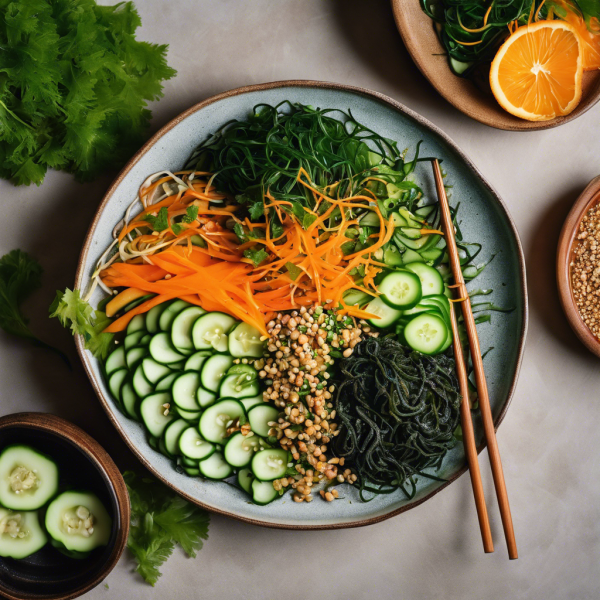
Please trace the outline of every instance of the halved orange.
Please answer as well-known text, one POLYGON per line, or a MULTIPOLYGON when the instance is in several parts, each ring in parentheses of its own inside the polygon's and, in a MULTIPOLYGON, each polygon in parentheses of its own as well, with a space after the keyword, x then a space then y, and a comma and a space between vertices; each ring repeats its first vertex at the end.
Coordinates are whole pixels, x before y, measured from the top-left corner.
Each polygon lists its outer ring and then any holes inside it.
POLYGON ((490 74, 490 82, 493 93, 500 105, 511 114, 524 119, 534 121, 548 120, 571 113, 581 100, 583 63, 580 38, 573 26, 563 21, 553 20, 539 22, 520 27, 509 37, 499 50, 492 63, 490 74))

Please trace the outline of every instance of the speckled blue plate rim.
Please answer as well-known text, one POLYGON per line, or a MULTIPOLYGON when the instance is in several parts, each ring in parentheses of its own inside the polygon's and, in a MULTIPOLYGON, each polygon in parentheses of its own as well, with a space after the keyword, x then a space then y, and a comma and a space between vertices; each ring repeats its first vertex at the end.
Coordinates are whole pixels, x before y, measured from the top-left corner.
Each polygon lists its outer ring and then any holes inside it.
MULTIPOLYGON (((407 116, 437 135, 459 156, 496 201, 511 229, 518 254, 521 294, 519 307, 522 317, 522 323, 513 379, 503 406, 496 416, 494 423, 496 430, 504 418, 513 396, 521 367, 529 319, 525 259, 517 228, 504 202, 471 160, 445 132, 419 114, 393 99, 381 93, 363 88, 338 83, 307 80, 285 80, 239 87, 216 95, 196 104, 173 119, 154 134, 123 168, 104 196, 92 221, 81 252, 75 279, 75 288, 80 289, 84 276, 84 269, 96 227, 105 208, 119 185, 137 163, 167 132, 194 113, 210 105, 225 99, 250 93, 287 87, 316 88, 352 93, 375 100, 407 116)), ((85 351, 82 336, 76 336, 77 350, 95 392, 109 418, 127 445, 145 467, 166 485, 191 502, 213 512, 245 522, 270 528, 296 530, 324 530, 360 527, 380 522, 416 507, 444 489, 468 470, 466 464, 449 478, 445 483, 419 499, 386 513, 353 521, 322 524, 299 524, 263 521, 241 515, 206 504, 179 489, 158 473, 142 449, 133 444, 110 409, 92 367, 90 357, 85 351)), ((479 453, 486 447, 484 443, 478 449, 479 453)))

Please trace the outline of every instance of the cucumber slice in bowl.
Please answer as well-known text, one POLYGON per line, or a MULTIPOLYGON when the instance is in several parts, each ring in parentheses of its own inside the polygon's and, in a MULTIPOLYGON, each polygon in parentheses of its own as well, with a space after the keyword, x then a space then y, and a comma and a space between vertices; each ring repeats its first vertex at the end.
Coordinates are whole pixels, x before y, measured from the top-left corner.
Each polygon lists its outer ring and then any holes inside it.
POLYGON ((179 408, 190 411, 197 411, 200 407, 196 400, 197 391, 200 385, 200 376, 197 372, 191 371, 180 374, 174 381, 172 389, 172 395, 175 405, 179 408))
POLYGON ((252 472, 249 468, 243 468, 238 471, 237 476, 237 480, 238 484, 246 493, 251 494, 252 481, 254 480, 254 476, 252 472))
POLYGON ((122 345, 113 350, 107 358, 105 364, 105 371, 108 378, 112 373, 118 370, 127 367, 125 359, 125 349, 122 345))
POLYGON ((183 431, 179 439, 178 445, 179 453, 185 457, 194 460, 204 460, 213 454, 216 449, 213 444, 203 439, 196 427, 189 427, 183 431))
POLYGON ((259 393, 260 389, 258 381, 258 374, 255 370, 255 374, 243 373, 226 375, 222 380, 219 389, 219 397, 225 397, 242 398, 255 396, 259 393))
POLYGON ((168 425, 163 433, 163 440, 164 446, 168 453, 173 456, 176 456, 180 454, 179 447, 179 440, 183 432, 189 427, 189 423, 181 418, 173 421, 168 425))
POLYGON ((381 299, 392 308, 401 310, 411 308, 417 304, 422 296, 421 282, 418 276, 411 271, 405 270, 398 270, 390 273, 383 277, 377 288, 381 299))
POLYGON ((221 380, 233 364, 233 357, 223 354, 216 354, 207 359, 202 366, 201 375, 201 384, 203 388, 216 393, 219 389, 221 380))
POLYGON ((219 352, 226 352, 229 346, 228 333, 237 322, 232 316, 219 312, 210 312, 199 318, 194 324, 192 332, 193 344, 196 349, 201 350, 208 350, 213 349, 219 352))
POLYGON ((406 326, 404 330, 404 336, 408 345, 415 350, 424 354, 431 355, 439 353, 446 342, 448 335, 448 329, 442 317, 432 313, 421 313, 412 319, 406 326))
POLYGON ((111 535, 112 520, 102 503, 95 494, 85 491, 69 491, 61 494, 52 501, 48 507, 45 519, 45 526, 51 538, 51 544, 64 553, 74 558, 84 558, 93 550, 98 547, 107 545, 111 535))
POLYGON ((227 463, 220 452, 214 452, 211 456, 199 462, 198 465, 200 472, 203 476, 210 479, 221 480, 230 476, 233 472, 232 466, 227 463))
POLYGON ((277 422, 279 415, 279 410, 273 406, 263 402, 262 404, 251 407, 248 414, 249 423, 252 431, 256 434, 262 437, 267 437, 271 426, 267 423, 272 422, 277 422))
POLYGON ((178 314, 186 308, 192 306, 184 300, 175 300, 168 305, 162 312, 158 320, 159 329, 164 332, 170 331, 173 322, 178 314))
POLYGON ((264 348, 265 343, 261 339, 261 332, 247 323, 239 323, 229 335, 229 353, 235 357, 252 357, 259 358, 263 356, 264 348))
POLYGON ((39 516, 37 511, 11 511, 0 507, 0 556, 16 559, 22 559, 27 557, 41 549, 47 543, 48 538, 39 521, 39 516))
POLYGON ((256 478, 262 481, 271 481, 283 477, 286 473, 288 461, 288 451, 280 449, 265 449, 256 453, 252 459, 251 464, 252 471, 256 478))
POLYGON ((6 447, 0 456, 0 504, 5 508, 21 511, 35 510, 42 507, 50 498, 56 494, 58 487, 58 469, 54 461, 28 446, 20 445, 6 447))
POLYGON ((368 313, 375 315, 376 318, 369 319, 370 324, 378 328, 385 328, 390 326, 396 322, 402 315, 402 311, 392 308, 379 297, 377 297, 370 302, 364 309, 368 313))
POLYGON ((248 466, 256 452, 269 446, 263 441, 263 439, 255 435, 249 436, 244 436, 241 432, 237 432, 230 437, 225 446, 223 454, 226 461, 234 467, 239 468, 248 466))
POLYGON ((261 481, 255 478, 251 482, 251 490, 253 502, 258 505, 265 505, 270 503, 276 499, 279 495, 278 491, 275 490, 271 481, 261 481))
POLYGON ((184 371, 200 371, 203 364, 211 355, 211 351, 206 350, 202 350, 195 353, 190 356, 186 361, 184 367, 184 371))
POLYGON ((183 310, 177 315, 173 321, 171 329, 171 337, 173 345, 178 349, 185 352, 194 350, 194 346, 192 338, 192 329, 197 319, 207 312, 200 307, 196 306, 191 306, 183 310))
POLYGON ((144 398, 140 405, 140 414, 148 432, 154 437, 159 438, 163 433, 168 424, 176 418, 174 411, 168 410, 167 406, 173 402, 170 393, 164 392, 158 392, 144 398))
POLYGON ((210 442, 221 444, 225 443, 227 430, 235 420, 246 414, 243 406, 237 399, 224 399, 209 407, 201 414, 199 425, 199 431, 203 438, 210 442))
POLYGON ((434 295, 442 294, 444 290, 444 283, 441 274, 435 268, 420 262, 413 263, 405 264, 405 268, 415 273, 419 278, 421 282, 423 297, 434 295))
POLYGON ((149 348, 150 355, 156 362, 169 365, 169 364, 176 363, 186 358, 176 350, 171 341, 170 335, 165 332, 161 332, 161 333, 154 335, 150 343, 149 348))

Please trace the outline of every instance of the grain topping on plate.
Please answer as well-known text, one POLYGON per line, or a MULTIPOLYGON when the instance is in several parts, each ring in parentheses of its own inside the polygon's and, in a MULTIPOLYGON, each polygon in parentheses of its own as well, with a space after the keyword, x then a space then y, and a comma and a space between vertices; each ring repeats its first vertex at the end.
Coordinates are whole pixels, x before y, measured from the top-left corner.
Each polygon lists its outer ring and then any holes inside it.
MULTIPOLYGON (((283 489, 290 485, 295 490, 293 497, 295 502, 312 501, 311 487, 324 479, 353 482, 356 477, 349 470, 341 471, 345 459, 327 458, 328 443, 339 433, 331 400, 334 387, 328 380, 330 376, 328 370, 334 363, 336 356, 348 358, 365 333, 370 333, 370 327, 356 323, 354 319, 317 306, 309 309, 302 307, 297 311, 285 314, 279 313, 268 325, 267 353, 264 360, 254 364, 268 387, 264 393, 264 401, 273 402, 283 412, 277 422, 272 421, 269 435, 277 439, 282 447, 291 452, 296 465, 296 476, 280 478, 274 482, 275 489, 283 489)), ((334 500, 336 494, 328 492, 321 495, 328 501, 334 500)))
POLYGON ((584 216, 580 224, 578 238, 579 242, 576 247, 571 265, 571 274, 574 298, 581 317, 594 336, 600 339, 600 212, 597 207, 592 207, 584 216))

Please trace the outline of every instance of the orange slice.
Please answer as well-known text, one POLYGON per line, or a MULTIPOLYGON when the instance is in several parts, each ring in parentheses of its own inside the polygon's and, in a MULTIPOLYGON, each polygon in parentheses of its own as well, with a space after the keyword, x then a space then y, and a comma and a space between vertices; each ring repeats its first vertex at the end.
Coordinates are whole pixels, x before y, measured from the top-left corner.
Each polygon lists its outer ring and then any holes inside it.
POLYGON ((511 114, 524 119, 534 121, 548 120, 571 113, 579 102, 582 94, 582 79, 583 65, 580 38, 573 26, 563 21, 543 21, 518 28, 506 41, 499 50, 492 63, 490 74, 490 84, 495 97, 501 106, 511 114))
POLYGON ((566 16, 562 17, 567 23, 571 24, 580 36, 583 65, 583 70, 587 71, 600 69, 600 33, 598 21, 595 17, 591 18, 590 24, 596 32, 590 31, 583 17, 572 10, 567 10, 566 16))

